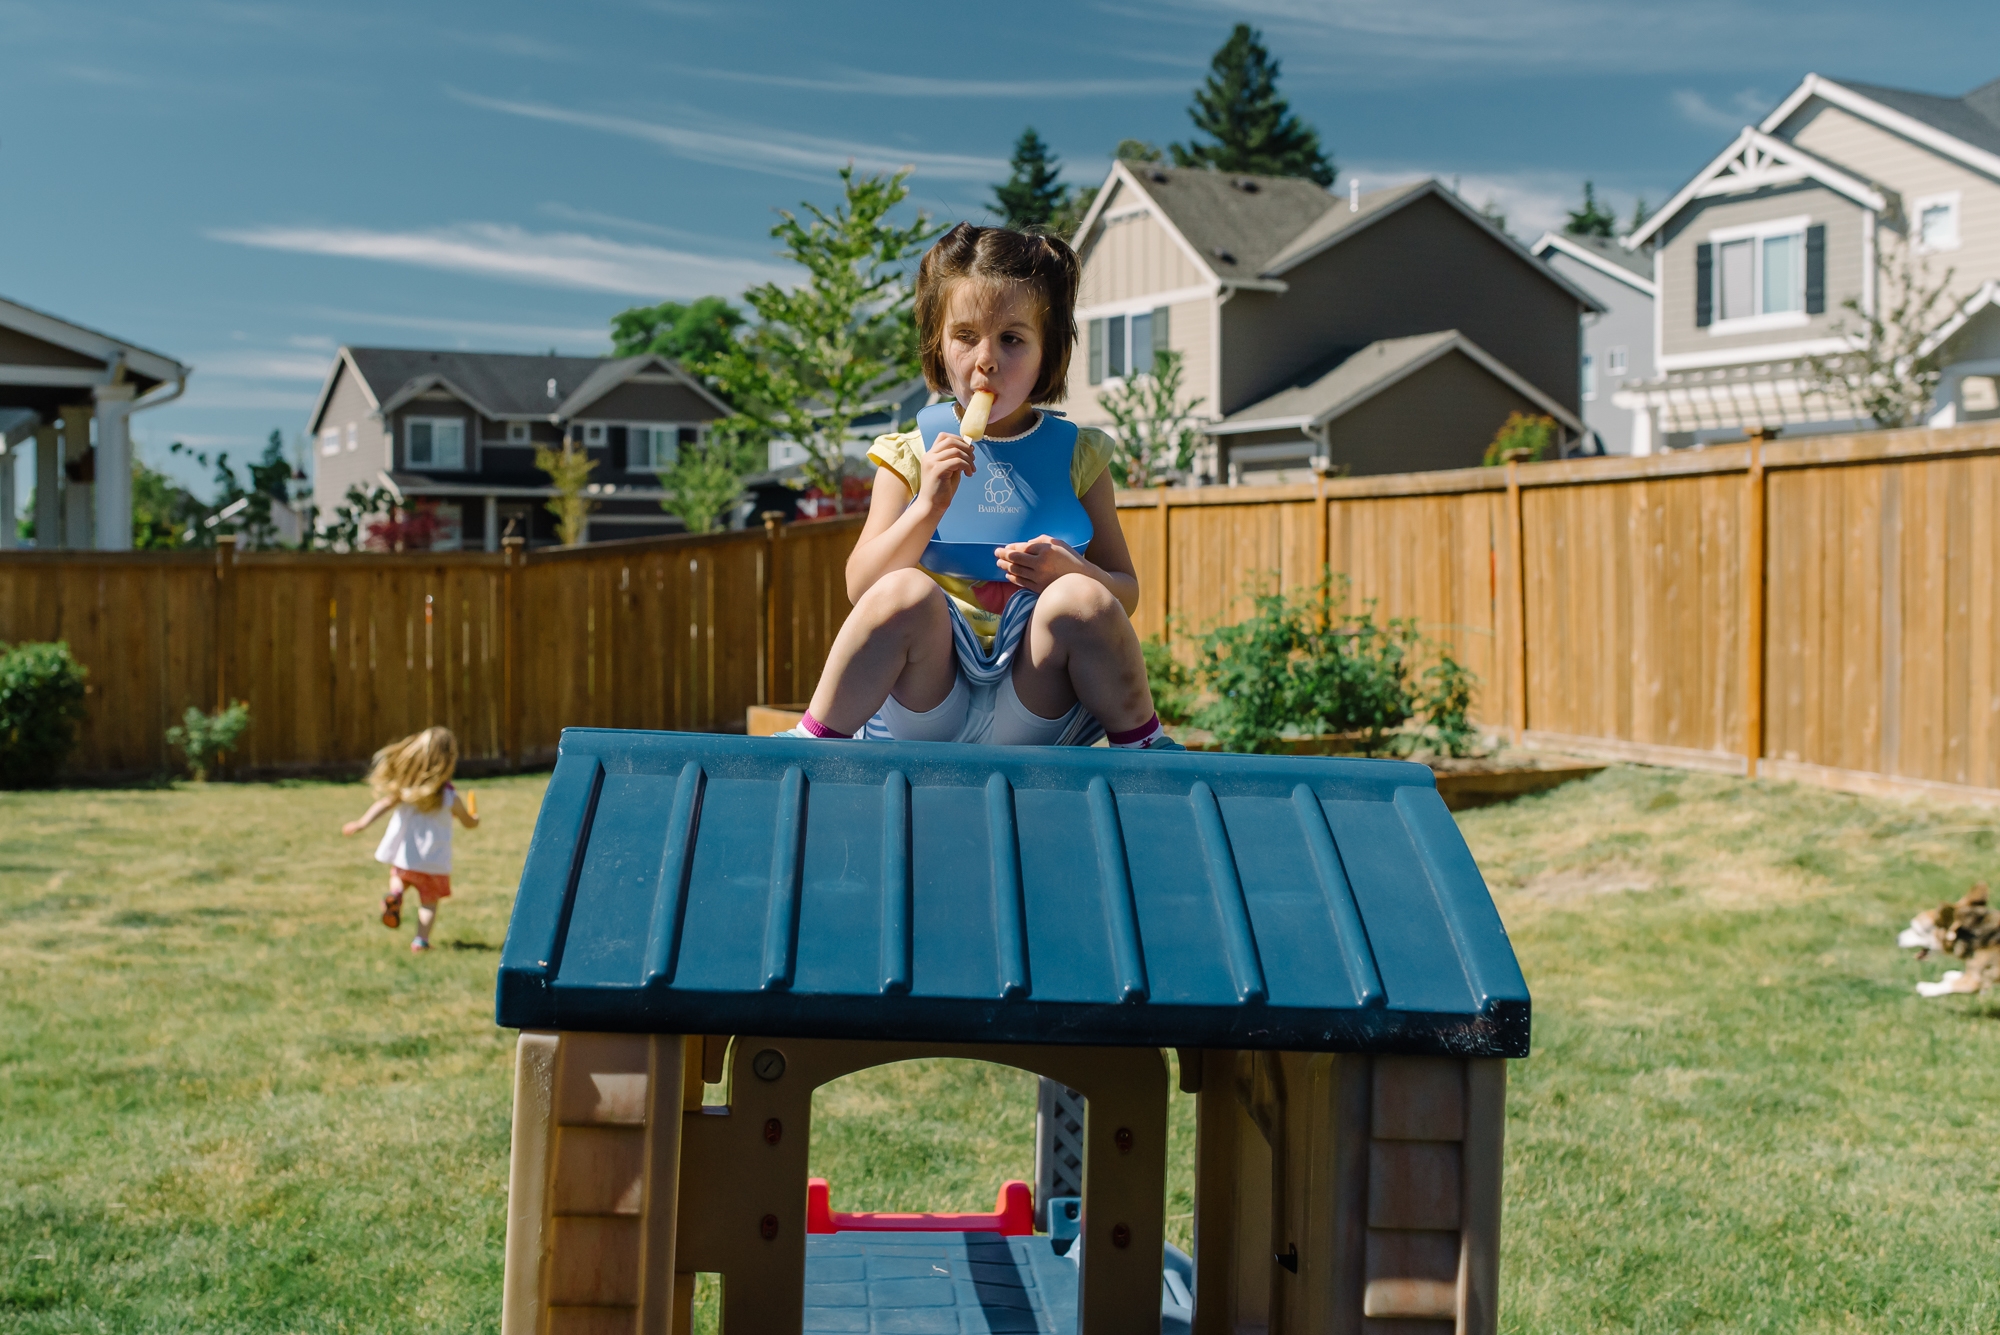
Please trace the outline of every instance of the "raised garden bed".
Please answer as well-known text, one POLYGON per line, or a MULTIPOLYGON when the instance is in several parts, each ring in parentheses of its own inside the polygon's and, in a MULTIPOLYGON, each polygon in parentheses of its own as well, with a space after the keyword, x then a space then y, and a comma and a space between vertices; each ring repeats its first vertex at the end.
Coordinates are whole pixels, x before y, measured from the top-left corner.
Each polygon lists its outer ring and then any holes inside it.
MULTIPOLYGON (((1491 755, 1474 757, 1420 757, 1435 773, 1439 791, 1449 809, 1460 810, 1488 805, 1595 775, 1607 767, 1605 763, 1537 752, 1502 751, 1491 755)), ((1284 755, 1358 755, 1362 748, 1361 738, 1349 734, 1321 737, 1284 739, 1277 750, 1284 755)), ((746 732, 751 736, 770 735, 797 725, 803 711, 801 706, 752 706, 746 717, 746 732)), ((1219 750, 1210 735, 1196 730, 1176 730, 1178 736, 1193 750, 1219 750)))

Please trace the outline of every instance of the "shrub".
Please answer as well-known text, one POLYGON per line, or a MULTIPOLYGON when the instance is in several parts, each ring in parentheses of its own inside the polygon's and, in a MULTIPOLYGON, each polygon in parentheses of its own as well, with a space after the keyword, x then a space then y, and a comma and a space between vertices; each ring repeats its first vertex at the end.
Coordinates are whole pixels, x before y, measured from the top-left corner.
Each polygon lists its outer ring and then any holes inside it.
POLYGON ((1356 734, 1368 755, 1405 747, 1416 739, 1397 735, 1414 718, 1421 718, 1434 745, 1455 755, 1469 751, 1477 736, 1467 717, 1476 676, 1422 635, 1414 619, 1377 619, 1373 602, 1352 609, 1345 576, 1328 573, 1315 588, 1288 596, 1262 589, 1251 592, 1252 615, 1234 624, 1214 627, 1202 636, 1193 672, 1181 668, 1157 641, 1146 646, 1148 673, 1163 720, 1169 718, 1167 701, 1189 721, 1213 733, 1227 751, 1268 752, 1284 735, 1356 734), (1413 685, 1412 674, 1427 659, 1433 663, 1413 685))
POLYGON ((74 746, 77 726, 83 721, 86 669, 73 658, 66 642, 0 645, 0 785, 15 786, 53 782, 74 746))
POLYGON ((1486 466, 1496 466, 1512 461, 1533 462, 1548 458, 1556 437, 1557 425, 1552 417, 1514 412, 1509 415, 1484 453, 1483 462, 1486 466))
POLYGON ((166 735, 168 744, 183 753, 190 776, 197 781, 204 781, 210 768, 220 766, 251 724, 249 705, 237 700, 225 709, 209 714, 191 705, 187 710, 182 724, 168 729, 166 735))

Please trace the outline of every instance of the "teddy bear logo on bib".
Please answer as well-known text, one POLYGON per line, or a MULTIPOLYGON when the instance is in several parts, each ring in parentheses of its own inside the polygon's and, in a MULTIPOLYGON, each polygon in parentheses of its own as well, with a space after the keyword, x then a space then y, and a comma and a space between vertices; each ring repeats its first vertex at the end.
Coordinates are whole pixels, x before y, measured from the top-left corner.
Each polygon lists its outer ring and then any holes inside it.
POLYGON ((1013 475, 1013 465, 996 461, 988 464, 988 475, 984 484, 984 498, 988 504, 995 506, 1005 506, 1015 493, 1016 481, 1013 475))

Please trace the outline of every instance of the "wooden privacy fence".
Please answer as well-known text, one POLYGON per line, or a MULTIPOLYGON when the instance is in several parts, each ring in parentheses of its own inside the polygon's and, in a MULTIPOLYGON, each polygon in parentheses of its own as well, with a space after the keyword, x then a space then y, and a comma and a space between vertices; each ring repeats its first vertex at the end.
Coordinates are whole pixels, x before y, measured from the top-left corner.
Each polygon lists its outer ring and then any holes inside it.
POLYGON ((64 640, 90 672, 86 722, 70 772, 85 777, 142 776, 174 767, 163 734, 191 705, 210 710, 237 698, 250 703, 253 722, 234 760, 237 774, 353 772, 384 742, 433 723, 452 727, 474 769, 546 763, 564 726, 702 730, 740 727, 747 705, 808 695, 846 605, 841 569, 861 521, 848 519, 793 527, 611 543, 545 552, 381 554, 235 553, 232 542, 205 553, 10 552, 0 556, 0 642, 64 640))
MULTIPOLYGON (((1322 482, 1299 487, 1177 489, 1120 493, 1120 512, 1141 580, 1140 633, 1199 628, 1240 613, 1247 580, 1273 576, 1286 587, 1311 584, 1327 562, 1385 615, 1414 617, 1480 677, 1479 717, 1529 745, 1875 790, 1929 789, 1979 800, 2000 799, 2000 422, 1961 427, 1732 445, 1641 459, 1602 459, 1322 482)), ((841 569, 861 523, 850 520, 537 552, 405 555, 8 553, 0 556, 0 640, 65 639, 92 670, 91 718, 74 768, 84 774, 150 773, 168 766, 162 734, 187 706, 246 698, 256 719, 239 760, 243 772, 353 770, 382 742, 435 721, 455 728, 472 763, 512 766, 546 761, 565 725, 718 730, 739 727, 747 705, 807 699, 847 606, 841 569)))
POLYGON ((1273 571, 1286 587, 1310 583, 1326 561, 1386 615, 1415 617, 1480 676, 1479 716, 1528 745, 1713 770, 1807 780, 1856 791, 1929 791, 1977 801, 2000 800, 2000 422, 1716 447, 1647 458, 1611 458, 1322 482, 1293 488, 1217 488, 1120 494, 1121 515, 1142 581, 1141 634, 1158 633, 1166 614, 1190 629, 1238 614, 1246 578, 1273 571))

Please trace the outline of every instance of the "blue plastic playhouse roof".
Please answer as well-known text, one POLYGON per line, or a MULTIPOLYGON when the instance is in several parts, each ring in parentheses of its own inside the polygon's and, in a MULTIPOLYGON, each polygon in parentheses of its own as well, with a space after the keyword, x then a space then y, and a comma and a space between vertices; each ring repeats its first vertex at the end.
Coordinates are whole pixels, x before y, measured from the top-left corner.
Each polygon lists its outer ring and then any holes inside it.
POLYGON ((1530 996, 1486 887, 1425 766, 1389 761, 825 741, 569 729, 542 806, 501 960, 497 1017, 502 1026, 543 1029, 1526 1056, 1530 996))

